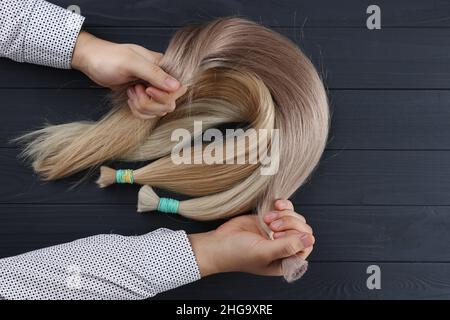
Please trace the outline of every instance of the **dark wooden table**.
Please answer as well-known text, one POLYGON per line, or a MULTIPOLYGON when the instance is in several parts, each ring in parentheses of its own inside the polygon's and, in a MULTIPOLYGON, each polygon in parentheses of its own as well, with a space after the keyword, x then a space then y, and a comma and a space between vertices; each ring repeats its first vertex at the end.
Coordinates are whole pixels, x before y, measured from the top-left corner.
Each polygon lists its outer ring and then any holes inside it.
MULTIPOLYGON (((249 1, 171 0, 163 1, 75 0, 51 0, 60 6, 78 5, 86 18, 86 30, 111 41, 139 43, 154 50, 163 50, 174 31, 181 26, 222 16, 239 15, 259 21, 290 37, 310 56, 322 74, 329 90, 333 119, 329 143, 320 166, 311 179, 292 199, 314 228, 317 241, 309 270, 303 279, 293 284, 286 284, 281 279, 232 274, 214 276, 160 295, 158 299, 235 298, 276 299, 309 299, 450 298, 450 62, 450 2, 443 0, 380 0, 376 2, 381 8, 382 30, 367 30, 366 24, 368 0, 317 0, 313 1, 253 0, 249 1), (378 265, 381 269, 381 290, 369 290, 366 285, 368 265, 378 265)), ((136 186, 99 190, 92 180, 73 190, 68 190, 78 177, 44 184, 17 157, 20 150, 8 140, 29 129, 38 127, 46 120, 57 123, 96 117, 105 109, 105 89, 99 88, 79 73, 17 63, 0 59, 0 93, 2 113, 0 120, 0 258, 100 233, 140 234, 162 227, 196 232, 213 228, 220 223, 200 223, 161 214, 139 214, 135 212, 136 186)))

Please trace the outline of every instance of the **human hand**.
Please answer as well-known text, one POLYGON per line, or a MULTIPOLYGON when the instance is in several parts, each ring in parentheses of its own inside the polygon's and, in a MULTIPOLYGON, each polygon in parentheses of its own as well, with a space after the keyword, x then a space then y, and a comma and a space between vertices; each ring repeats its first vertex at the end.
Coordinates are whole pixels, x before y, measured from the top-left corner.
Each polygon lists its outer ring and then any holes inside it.
POLYGON ((135 116, 146 119, 163 115, 174 110, 176 100, 186 92, 186 88, 182 87, 180 83, 161 69, 158 64, 163 54, 154 52, 135 44, 118 44, 100 39, 82 30, 78 37, 72 59, 72 67, 84 73, 92 80, 101 86, 108 87, 114 90, 128 83, 138 80, 147 81, 151 86, 147 88, 141 84, 130 85, 127 91, 129 107, 135 116))
POLYGON ((244 272, 261 275, 282 276, 281 259, 297 254, 304 259, 311 253, 315 240, 310 227, 302 216, 295 213, 291 202, 287 200, 276 200, 275 205, 275 211, 268 213, 264 216, 264 221, 273 232, 273 240, 269 240, 266 235, 258 226, 258 217, 254 215, 239 216, 228 221, 215 230, 209 232, 189 235, 190 240, 200 269, 202 277, 215 273, 230 272, 244 272))

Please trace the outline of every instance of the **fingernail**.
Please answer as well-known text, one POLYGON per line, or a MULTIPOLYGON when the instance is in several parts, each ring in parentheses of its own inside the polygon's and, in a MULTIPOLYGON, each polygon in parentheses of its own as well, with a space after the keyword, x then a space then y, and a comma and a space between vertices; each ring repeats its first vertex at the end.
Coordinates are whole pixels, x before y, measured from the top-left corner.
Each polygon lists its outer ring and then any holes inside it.
POLYGON ((280 206, 282 210, 289 210, 291 207, 291 202, 288 200, 282 199, 284 200, 280 200, 281 204, 280 206))
POLYGON ((170 89, 174 89, 175 90, 179 88, 180 84, 177 80, 169 76, 165 79, 165 83, 170 89))
POLYGON ((308 234, 304 234, 300 236, 300 239, 305 249, 313 245, 313 241, 312 237, 308 234))
POLYGON ((276 239, 283 237, 286 235, 286 232, 277 232, 273 234, 273 238, 276 239))
POLYGON ((275 229, 279 229, 277 228, 281 227, 282 223, 283 223, 282 220, 277 220, 275 221, 270 224, 271 228, 275 229))
POLYGON ((130 97, 134 98, 135 96, 135 91, 133 87, 129 87, 127 90, 127 92, 129 96, 130 97))
POLYGON ((265 217, 268 222, 270 222, 277 218, 278 214, 275 212, 270 212, 266 214, 265 217))

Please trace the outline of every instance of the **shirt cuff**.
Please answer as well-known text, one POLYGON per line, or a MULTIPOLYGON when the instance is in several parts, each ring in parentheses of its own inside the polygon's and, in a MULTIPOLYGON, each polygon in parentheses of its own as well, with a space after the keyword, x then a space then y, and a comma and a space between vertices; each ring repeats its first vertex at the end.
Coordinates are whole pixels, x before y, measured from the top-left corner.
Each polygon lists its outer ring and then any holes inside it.
POLYGON ((23 61, 30 63, 37 64, 64 69, 70 69, 72 56, 76 41, 82 26, 85 18, 77 14, 45 1, 39 0, 36 3, 34 8, 31 13, 24 42, 23 53, 23 61))
POLYGON ((147 250, 148 258, 153 262, 149 264, 148 274, 158 275, 154 270, 164 270, 165 276, 158 279, 160 281, 155 281, 155 291, 159 293, 199 280, 201 277, 200 271, 191 245, 186 232, 182 230, 174 231, 165 228, 161 228, 144 236, 150 241, 144 241, 147 250), (160 241, 155 241, 156 238, 160 241))

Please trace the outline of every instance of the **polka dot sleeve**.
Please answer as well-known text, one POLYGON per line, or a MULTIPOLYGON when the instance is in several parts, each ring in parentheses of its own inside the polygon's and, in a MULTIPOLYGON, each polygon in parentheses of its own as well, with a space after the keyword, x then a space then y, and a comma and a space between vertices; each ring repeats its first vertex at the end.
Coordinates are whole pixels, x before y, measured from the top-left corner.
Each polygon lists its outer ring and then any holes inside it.
POLYGON ((189 241, 184 231, 173 231, 166 229, 159 229, 153 232, 140 236, 98 235, 0 260, 0 297, 7 299, 54 299, 63 300, 74 299, 107 300, 143 299, 151 297, 159 293, 200 279, 200 273, 189 241))
POLYGON ((71 60, 74 47, 82 25, 84 21, 84 17, 55 5, 42 0, 0 0, 0 56, 9 58, 19 62, 25 62, 60 68, 69 69, 71 66, 71 60))

